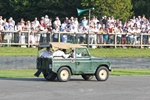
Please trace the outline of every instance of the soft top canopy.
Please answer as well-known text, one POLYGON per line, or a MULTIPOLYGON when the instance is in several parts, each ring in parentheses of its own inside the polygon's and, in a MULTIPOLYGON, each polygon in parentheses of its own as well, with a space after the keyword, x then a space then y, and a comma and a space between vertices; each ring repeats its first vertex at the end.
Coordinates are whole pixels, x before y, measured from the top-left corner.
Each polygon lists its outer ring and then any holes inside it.
POLYGON ((38 46, 38 50, 40 50, 47 47, 50 47, 55 50, 59 48, 60 49, 75 49, 77 47, 85 47, 83 46, 82 46, 79 44, 63 43, 53 42, 49 43, 40 43, 38 46))

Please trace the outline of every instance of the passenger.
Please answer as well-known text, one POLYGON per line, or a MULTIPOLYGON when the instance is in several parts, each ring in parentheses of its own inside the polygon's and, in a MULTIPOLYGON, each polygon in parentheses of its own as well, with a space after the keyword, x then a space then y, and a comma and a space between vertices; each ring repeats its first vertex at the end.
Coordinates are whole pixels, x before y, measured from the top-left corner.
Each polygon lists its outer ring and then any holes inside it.
POLYGON ((53 54, 53 57, 59 57, 68 58, 70 56, 64 53, 66 53, 66 49, 62 49, 58 48, 53 54))
POLYGON ((68 58, 75 58, 75 52, 72 48, 71 51, 71 53, 70 53, 68 58))
POLYGON ((46 50, 45 50, 41 53, 39 57, 44 58, 52 58, 53 54, 51 50, 50 51, 50 47, 47 47, 46 50))

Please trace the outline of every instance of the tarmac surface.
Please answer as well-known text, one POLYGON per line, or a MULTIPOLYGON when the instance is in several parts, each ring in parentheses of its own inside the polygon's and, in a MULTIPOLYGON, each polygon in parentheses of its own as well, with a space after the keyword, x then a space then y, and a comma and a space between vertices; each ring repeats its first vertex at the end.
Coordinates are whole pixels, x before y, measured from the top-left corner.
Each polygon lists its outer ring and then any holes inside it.
POLYGON ((83 80, 80 76, 74 76, 67 82, 58 82, 57 80, 53 81, 47 81, 43 78, 0 78, 0 100, 150 100, 150 76, 110 76, 108 80, 104 82, 101 82, 97 81, 94 77, 91 81, 87 81, 83 80))

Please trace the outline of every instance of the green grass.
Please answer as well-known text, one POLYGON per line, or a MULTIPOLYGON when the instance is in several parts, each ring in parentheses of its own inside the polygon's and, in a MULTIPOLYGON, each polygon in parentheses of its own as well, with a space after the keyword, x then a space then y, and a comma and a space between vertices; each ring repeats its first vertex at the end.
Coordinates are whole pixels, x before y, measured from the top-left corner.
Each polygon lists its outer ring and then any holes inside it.
MULTIPOLYGON (((6 70, 0 70, 0 78, 33 78, 35 77, 34 74, 37 70, 35 69, 26 69, 22 70, 20 69, 16 70, 10 69, 12 70, 8 70, 4 69, 6 70)), ((110 76, 150 76, 150 69, 122 69, 118 68, 120 69, 115 68, 111 73, 110 71, 110 76)), ((40 76, 41 77, 43 77, 42 73, 40 76)))
POLYGON ((36 56, 38 51, 38 49, 36 48, 28 48, 14 47, 0 47, 0 56, 36 56))
POLYGON ((10 70, 7 69, 5 70, 0 70, 0 78, 29 78, 34 77, 34 73, 36 72, 36 69, 8 69, 10 70))
POLYGON ((110 74, 113 76, 148 76, 146 75, 150 76, 150 69, 142 69, 139 68, 135 69, 137 68, 129 69, 126 68, 126 69, 119 68, 117 69, 116 67, 115 70, 114 68, 110 74))
POLYGON ((114 48, 108 49, 109 48, 105 49, 89 49, 89 50, 91 54, 91 55, 101 57, 113 57, 117 58, 128 57, 133 58, 142 57, 146 58, 150 57, 150 49, 145 49, 131 48, 126 49, 120 48, 112 49, 114 48))
MULTIPOLYGON (((131 58, 142 57, 146 58, 150 57, 150 49, 146 49, 130 48, 126 49, 118 48, 115 49, 111 48, 112 49, 107 48, 107 49, 102 48, 100 49, 89 49, 90 52, 92 56, 101 57, 113 57, 117 58, 126 57, 133 57, 131 58)), ((35 56, 39 53, 38 52, 37 48, 29 48, 13 47, 0 47, 0 56, 35 56)))
MULTIPOLYGON (((139 49, 135 48, 123 49, 122 48, 112 49, 113 48, 109 49, 108 48, 106 49, 103 48, 99 49, 89 49, 90 52, 92 56, 101 57, 117 57, 115 58, 126 57, 135 58, 140 57, 149 58, 150 56, 150 49, 139 49)), ((37 52, 38 52, 37 48, 29 48, 13 47, 0 47, 0 56, 37 56, 37 52)), ((36 69, 29 69, 19 70, 21 69, 14 70, 10 69, 12 70, 0 70, 0 78, 26 78, 35 77, 34 74, 36 71, 36 69)), ((110 74, 112 76, 144 76, 149 75, 150 77, 150 69, 119 69, 115 68, 110 74)), ((43 77, 43 75, 39 76, 42 77, 43 77)))

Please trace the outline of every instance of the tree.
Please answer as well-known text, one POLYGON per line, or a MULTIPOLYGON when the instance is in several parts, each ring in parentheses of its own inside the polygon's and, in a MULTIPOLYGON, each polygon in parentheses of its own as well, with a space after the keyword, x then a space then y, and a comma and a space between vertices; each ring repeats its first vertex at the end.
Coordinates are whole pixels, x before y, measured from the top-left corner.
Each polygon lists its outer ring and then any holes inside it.
POLYGON ((132 0, 133 8, 133 9, 135 16, 142 16, 145 15, 148 19, 150 16, 149 17, 150 12, 150 1, 148 0, 132 0))
POLYGON ((9 2, 10 4, 9 0, 0 0, 0 10, 1 8, 0 13, 4 18, 8 18, 8 15, 10 17, 11 16, 11 12, 13 12, 13 9, 11 8, 9 2))
MULTIPOLYGON (((43 16, 48 15, 50 18, 55 19, 56 16, 60 17, 62 20, 62 22, 65 17, 70 17, 68 18, 72 17, 70 16, 77 17, 77 13, 76 8, 83 9, 90 8, 94 7, 96 9, 90 14, 98 16, 100 18, 103 16, 113 16, 116 18, 123 20, 128 20, 133 14, 134 11, 135 13, 135 15, 139 15, 144 14, 147 16, 149 16, 149 12, 150 10, 148 5, 150 5, 148 2, 150 1, 148 0, 132 0, 133 6, 134 7, 132 11, 132 9, 131 0, 0 0, 0 14, 6 18, 13 17, 16 21, 20 21, 21 18, 23 18, 27 21, 28 20, 34 20, 34 17, 38 17, 38 19, 43 16)), ((80 18, 85 15, 88 16, 88 13, 85 13, 81 14, 80 18)))
POLYGON ((81 1, 79 0, 64 0, 66 1, 62 0, 9 0, 9 2, 8 3, 13 10, 13 15, 15 19, 19 21, 22 17, 23 18, 27 20, 32 20, 35 18, 33 17, 38 17, 38 19, 43 16, 48 15, 50 18, 55 19, 56 16, 59 16, 61 19, 66 17, 77 16, 77 13, 74 12, 76 12, 76 8, 81 6, 81 1))
POLYGON ((131 0, 82 0, 82 6, 86 8, 92 7, 96 8, 95 9, 92 14, 98 16, 100 19, 103 16, 113 16, 117 19, 119 19, 125 21, 129 19, 133 14, 132 10, 131 12, 132 9, 131 0))

